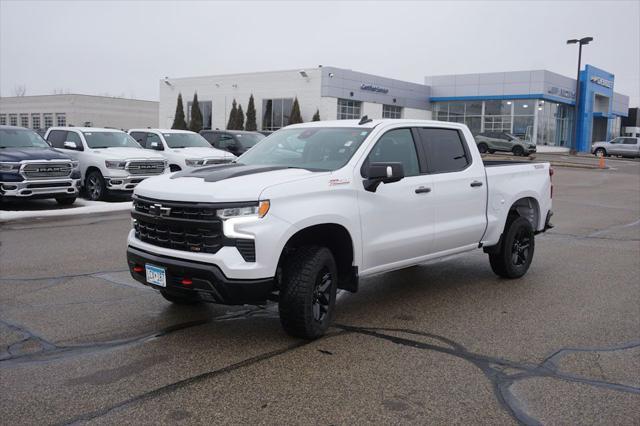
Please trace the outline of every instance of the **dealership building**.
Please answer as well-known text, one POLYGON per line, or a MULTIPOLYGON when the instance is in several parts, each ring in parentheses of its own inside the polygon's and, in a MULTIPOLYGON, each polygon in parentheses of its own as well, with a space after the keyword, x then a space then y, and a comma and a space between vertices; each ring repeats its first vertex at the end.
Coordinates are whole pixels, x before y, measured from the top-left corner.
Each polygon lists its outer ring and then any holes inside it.
MULTIPOLYGON (((267 131, 276 130, 288 124, 288 117, 294 98, 298 97, 303 121, 310 121, 317 110, 322 120, 353 119, 366 115, 371 118, 431 119, 466 123, 474 134, 489 132, 506 132, 540 145, 569 148, 575 127, 576 80, 547 70, 543 70, 432 76, 425 77, 424 85, 330 66, 320 66, 316 68, 240 74, 179 78, 166 78, 160 81, 159 126, 170 127, 173 122, 178 94, 182 94, 185 104, 185 113, 188 120, 193 96, 197 92, 205 127, 225 129, 233 100, 241 104, 245 113, 250 95, 254 95, 258 129, 267 131)), ((581 72, 581 89, 578 115, 578 151, 588 151, 593 141, 610 139, 619 135, 621 118, 627 116, 629 98, 614 91, 614 75, 587 64, 581 72)))
POLYGON ((158 118, 158 102, 134 99, 76 94, 56 94, 50 95, 7 97, 0 97, 0 125, 10 125, 31 128, 35 130, 45 130, 50 127, 58 126, 107 127, 121 129, 127 129, 135 127, 156 127, 158 118))

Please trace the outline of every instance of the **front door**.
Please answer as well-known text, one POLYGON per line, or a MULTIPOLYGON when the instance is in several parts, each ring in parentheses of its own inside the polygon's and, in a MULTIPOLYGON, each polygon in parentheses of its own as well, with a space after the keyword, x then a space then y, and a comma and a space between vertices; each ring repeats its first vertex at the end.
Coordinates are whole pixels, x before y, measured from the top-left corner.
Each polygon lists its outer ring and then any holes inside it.
MULTIPOLYGON (((404 168, 405 178, 397 182, 388 184, 380 184, 375 193, 362 190, 357 194, 361 218, 362 244, 364 248, 363 270, 383 270, 410 264, 411 260, 431 253, 432 249, 431 245, 434 231, 434 204, 431 198, 431 176, 421 173, 416 146, 411 129, 405 128, 391 130, 381 136, 369 153, 365 164, 376 162, 401 162, 404 168)), ((361 171, 357 169, 355 180, 362 180, 361 171)))
POLYGON ((432 185, 432 197, 430 201, 435 207, 435 231, 433 245, 433 252, 443 252, 457 249, 480 243, 487 222, 486 215, 487 190, 484 164, 479 160, 474 161, 461 132, 456 129, 430 128, 419 128, 418 132, 433 180, 432 185))

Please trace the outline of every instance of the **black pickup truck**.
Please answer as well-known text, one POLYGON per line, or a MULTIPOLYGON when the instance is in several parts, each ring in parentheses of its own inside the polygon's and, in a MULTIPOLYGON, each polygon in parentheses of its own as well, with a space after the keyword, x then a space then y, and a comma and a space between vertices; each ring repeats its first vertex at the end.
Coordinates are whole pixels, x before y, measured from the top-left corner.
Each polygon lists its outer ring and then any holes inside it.
POLYGON ((21 200, 39 198, 55 198, 58 203, 65 205, 72 204, 78 195, 80 183, 80 173, 77 162, 61 152, 54 149, 40 136, 35 132, 29 129, 19 127, 0 125, 0 202, 11 200, 21 200))

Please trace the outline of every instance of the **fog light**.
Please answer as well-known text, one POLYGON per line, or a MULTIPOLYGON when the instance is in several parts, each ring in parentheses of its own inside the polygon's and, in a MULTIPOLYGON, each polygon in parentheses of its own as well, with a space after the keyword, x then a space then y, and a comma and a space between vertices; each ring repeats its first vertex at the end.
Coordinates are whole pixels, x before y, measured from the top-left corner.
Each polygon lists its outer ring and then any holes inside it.
POLYGON ((123 181, 121 180, 113 180, 113 179, 109 182, 113 185, 119 185, 123 183, 123 181))

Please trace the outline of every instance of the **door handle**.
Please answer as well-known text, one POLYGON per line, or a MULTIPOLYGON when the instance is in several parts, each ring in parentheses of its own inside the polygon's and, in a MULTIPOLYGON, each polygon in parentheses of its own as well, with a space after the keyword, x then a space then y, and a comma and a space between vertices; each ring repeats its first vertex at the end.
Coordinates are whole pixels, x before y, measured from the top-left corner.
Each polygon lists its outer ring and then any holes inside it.
POLYGON ((483 183, 479 181, 474 181, 469 185, 472 187, 479 187, 483 185, 483 183))
POLYGON ((429 193, 431 190, 431 188, 425 187, 420 187, 414 190, 416 194, 425 193, 429 193))

